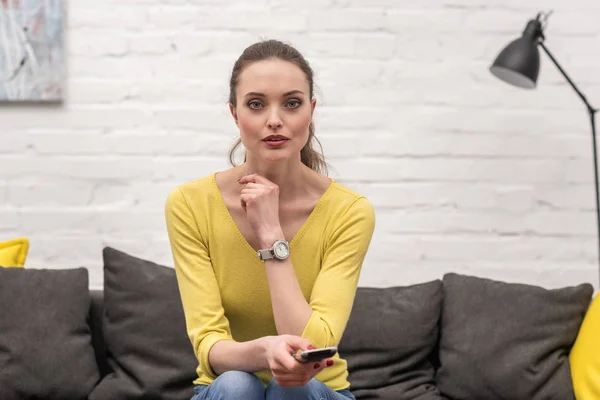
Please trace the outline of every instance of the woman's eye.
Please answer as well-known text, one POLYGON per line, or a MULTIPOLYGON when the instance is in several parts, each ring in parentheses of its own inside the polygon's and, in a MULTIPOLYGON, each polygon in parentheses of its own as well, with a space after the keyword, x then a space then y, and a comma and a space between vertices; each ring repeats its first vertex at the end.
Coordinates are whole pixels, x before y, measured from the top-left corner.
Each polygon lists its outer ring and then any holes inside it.
POLYGON ((252 101, 248 103, 248 106, 252 109, 256 109, 260 108, 261 104, 261 103, 256 101, 252 101))
MULTIPOLYGON (((301 101, 297 100, 291 100, 286 103, 286 107, 289 108, 293 108, 293 109, 297 108, 301 105, 301 101)), ((248 107, 255 110, 262 108, 262 103, 258 101, 252 101, 248 103, 248 107)))
POLYGON ((298 100, 291 100, 287 103, 290 107, 288 108, 298 108, 301 104, 302 103, 298 100))

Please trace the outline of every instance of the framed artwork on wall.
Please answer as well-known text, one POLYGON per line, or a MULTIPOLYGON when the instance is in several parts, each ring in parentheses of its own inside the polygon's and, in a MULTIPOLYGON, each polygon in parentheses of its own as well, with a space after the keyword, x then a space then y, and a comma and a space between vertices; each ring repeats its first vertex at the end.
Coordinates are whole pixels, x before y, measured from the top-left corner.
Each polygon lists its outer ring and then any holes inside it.
POLYGON ((63 101, 65 65, 63 43, 63 0, 0 0, 0 102, 14 101, 21 102, 27 101, 38 102, 58 102, 63 101))

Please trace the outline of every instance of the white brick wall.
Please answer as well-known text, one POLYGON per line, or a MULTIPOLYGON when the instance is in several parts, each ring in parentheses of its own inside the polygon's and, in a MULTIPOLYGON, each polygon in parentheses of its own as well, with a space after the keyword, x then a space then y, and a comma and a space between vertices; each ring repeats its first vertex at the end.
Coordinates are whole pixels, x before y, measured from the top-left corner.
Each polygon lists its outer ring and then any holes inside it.
POLYGON ((68 66, 67 100, 63 107, 0 106, 0 240, 24 235, 32 239, 28 267, 51 268, 86 266, 91 270, 91 287, 102 287, 101 247, 109 245, 156 262, 172 265, 163 219, 164 199, 173 186, 227 167, 226 153, 237 133, 226 106, 228 77, 233 63, 244 47, 261 38, 278 38, 295 44, 313 64, 318 87, 317 132, 333 169, 331 176, 368 196, 377 208, 377 228, 360 283, 365 286, 405 285, 437 278, 450 271, 551 287, 589 282, 599 287, 590 131, 584 107, 544 54, 539 89, 527 92, 496 81, 486 70, 502 47, 520 34, 528 19, 541 10, 554 9, 546 32, 548 46, 596 107, 600 107, 600 6, 599 0, 425 0, 307 0, 300 2, 273 0, 244 1, 190 0, 69 1, 67 32, 68 66))

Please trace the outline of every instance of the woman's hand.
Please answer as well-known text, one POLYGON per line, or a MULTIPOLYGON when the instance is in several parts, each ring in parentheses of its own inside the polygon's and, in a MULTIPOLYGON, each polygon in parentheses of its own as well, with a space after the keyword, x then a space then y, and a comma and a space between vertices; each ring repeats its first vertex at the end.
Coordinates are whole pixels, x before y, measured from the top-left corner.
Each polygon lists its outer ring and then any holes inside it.
POLYGON ((306 362, 301 359, 300 355, 294 356, 293 354, 303 350, 315 348, 311 344, 309 340, 293 335, 281 335, 277 336, 273 336, 267 345, 266 357, 270 370, 280 386, 304 386, 321 371, 326 368, 334 364, 331 358, 325 359, 319 362, 306 362))
POLYGON ((282 239, 282 231, 279 219, 279 187, 264 177, 258 174, 254 174, 244 176, 238 181, 240 184, 245 185, 241 191, 240 199, 242 207, 246 213, 247 219, 257 239, 261 242, 261 246, 271 246, 275 240, 282 239))

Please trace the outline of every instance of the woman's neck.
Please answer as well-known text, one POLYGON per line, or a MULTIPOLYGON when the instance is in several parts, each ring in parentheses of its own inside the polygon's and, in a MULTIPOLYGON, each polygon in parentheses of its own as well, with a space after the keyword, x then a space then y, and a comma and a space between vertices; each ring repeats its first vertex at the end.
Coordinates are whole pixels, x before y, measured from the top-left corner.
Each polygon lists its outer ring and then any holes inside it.
POLYGON ((279 186, 280 196, 280 201, 285 201, 297 198, 300 192, 305 191, 310 182, 310 176, 309 171, 306 166, 299 161, 286 160, 285 162, 274 164, 269 164, 257 162, 253 162, 253 160, 248 160, 240 166, 242 170, 242 175, 247 175, 256 173, 261 175, 270 181, 279 186))

